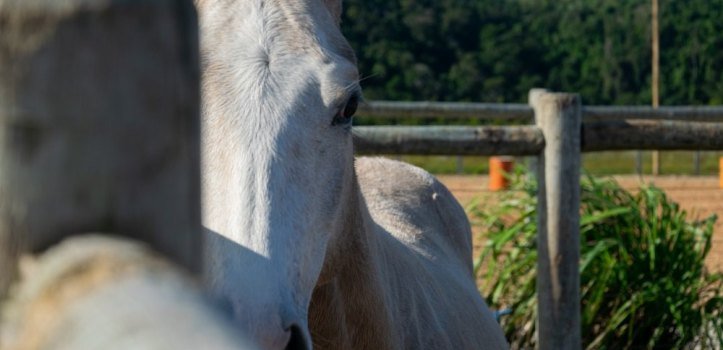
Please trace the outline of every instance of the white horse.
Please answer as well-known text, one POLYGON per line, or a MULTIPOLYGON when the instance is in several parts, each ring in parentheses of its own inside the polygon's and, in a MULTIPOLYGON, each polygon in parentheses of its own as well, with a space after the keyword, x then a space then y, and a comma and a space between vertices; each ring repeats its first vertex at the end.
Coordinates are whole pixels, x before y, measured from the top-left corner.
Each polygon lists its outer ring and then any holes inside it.
POLYGON ((447 190, 427 172, 402 163, 379 159, 354 159, 351 123, 360 95, 355 57, 339 30, 341 0, 196 0, 200 15, 203 71, 203 218, 206 231, 205 278, 214 292, 228 301, 239 327, 266 349, 299 348, 366 349, 495 349, 507 347, 502 331, 476 289, 471 268, 471 235, 465 213, 447 190))

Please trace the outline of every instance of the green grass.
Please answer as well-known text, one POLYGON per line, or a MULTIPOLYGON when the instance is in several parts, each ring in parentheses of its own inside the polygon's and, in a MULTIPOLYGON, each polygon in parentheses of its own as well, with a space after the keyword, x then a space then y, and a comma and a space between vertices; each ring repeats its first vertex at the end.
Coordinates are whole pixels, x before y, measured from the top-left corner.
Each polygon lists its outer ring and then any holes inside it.
MULTIPOLYGON (((458 157, 454 156, 402 156, 400 157, 393 157, 414 165, 418 166, 434 174, 453 174, 458 173, 458 157)), ((475 156, 462 156, 462 163, 463 169, 461 173, 473 175, 488 173, 489 165, 489 157, 475 156)))
MULTIPOLYGON (((622 151, 620 152, 600 152, 583 154, 583 169, 593 175, 635 174, 636 151, 622 151)), ((434 174, 451 174, 458 173, 457 156, 390 156, 421 167, 434 174)), ((661 153, 661 174, 678 175, 694 175, 694 158, 695 152, 689 151, 667 151, 661 153)), ((488 157, 476 156, 463 156, 463 174, 486 174, 488 170, 488 157)), ((700 175, 718 175, 718 159, 723 156, 723 152, 701 152, 700 175)), ((650 175, 652 166, 652 151, 643 151, 643 172, 650 175)), ((517 163, 525 164, 530 157, 517 157, 517 163)))
MULTIPOLYGON (((583 154, 583 168, 589 173, 595 175, 629 174, 635 173, 635 167, 636 151, 625 151, 623 152, 600 152, 583 154)), ((689 151, 668 151, 664 152, 660 152, 661 174, 684 175, 689 175, 694 174, 695 170, 694 163, 695 152, 689 151)), ((701 152, 700 169, 700 174, 705 175, 717 175, 719 157, 723 157, 723 152, 701 152)), ((648 151, 642 151, 643 167, 643 172, 650 175, 652 167, 652 152, 648 151)))
MULTIPOLYGON (((723 274, 710 274, 705 267, 704 260, 710 249, 716 215, 703 220, 693 220, 661 190, 654 187, 644 187, 634 194, 623 189, 615 181, 586 177, 581 183, 581 250, 580 273, 583 346, 589 349, 684 349, 699 344, 705 349, 723 343, 723 274)), ((518 170, 512 183, 517 191, 508 192, 496 206, 488 207, 471 203, 468 209, 474 225, 481 226, 486 244, 475 264, 475 272, 482 280, 483 294, 494 309, 511 308, 514 312, 503 319, 502 325, 514 348, 535 348, 535 321, 537 313, 536 286, 537 233, 535 183, 525 182, 524 174, 518 170)))

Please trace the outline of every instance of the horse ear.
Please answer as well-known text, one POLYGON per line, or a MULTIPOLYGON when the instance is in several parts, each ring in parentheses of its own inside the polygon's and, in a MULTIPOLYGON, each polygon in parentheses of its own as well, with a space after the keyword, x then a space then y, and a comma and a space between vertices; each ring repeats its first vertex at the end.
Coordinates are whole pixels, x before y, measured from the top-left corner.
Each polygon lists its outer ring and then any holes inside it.
POLYGON ((323 2, 326 6, 336 23, 339 24, 341 20, 342 6, 342 0, 323 0, 323 2))

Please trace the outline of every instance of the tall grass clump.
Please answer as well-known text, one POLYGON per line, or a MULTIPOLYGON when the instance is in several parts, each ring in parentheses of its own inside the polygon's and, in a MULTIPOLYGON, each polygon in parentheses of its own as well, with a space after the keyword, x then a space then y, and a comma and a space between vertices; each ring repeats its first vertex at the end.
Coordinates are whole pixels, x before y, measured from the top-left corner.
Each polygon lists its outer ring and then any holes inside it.
MULTIPOLYGON (((614 181, 588 177, 582 180, 581 205, 581 314, 583 345, 588 349, 653 349, 720 348, 723 338, 723 275, 708 273, 703 262, 710 249, 716 215, 700 220, 693 220, 659 188, 642 186, 635 194, 624 190, 614 181)), ((535 347, 537 306, 536 293, 536 191, 534 183, 524 180, 519 170, 513 181, 515 190, 503 195, 500 201, 492 205, 472 204, 469 209, 475 225, 481 225, 487 242, 475 264, 475 272, 484 286, 482 291, 493 308, 510 308, 512 313, 502 319, 501 323, 513 348, 527 349, 535 347)))

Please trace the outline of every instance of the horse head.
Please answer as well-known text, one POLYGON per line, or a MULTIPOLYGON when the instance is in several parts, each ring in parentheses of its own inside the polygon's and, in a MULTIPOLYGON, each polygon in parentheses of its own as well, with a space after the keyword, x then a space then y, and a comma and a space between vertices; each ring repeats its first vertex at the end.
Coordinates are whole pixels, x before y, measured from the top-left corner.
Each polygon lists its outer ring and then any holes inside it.
POLYGON ((308 308, 312 293, 322 273, 327 250, 336 243, 347 215, 342 204, 353 194, 355 184, 351 123, 360 95, 354 54, 339 30, 341 0, 196 0, 200 20, 203 79, 202 161, 203 219, 206 234, 204 275, 213 292, 229 302, 238 325, 266 349, 309 348, 311 344, 307 321, 308 308))

